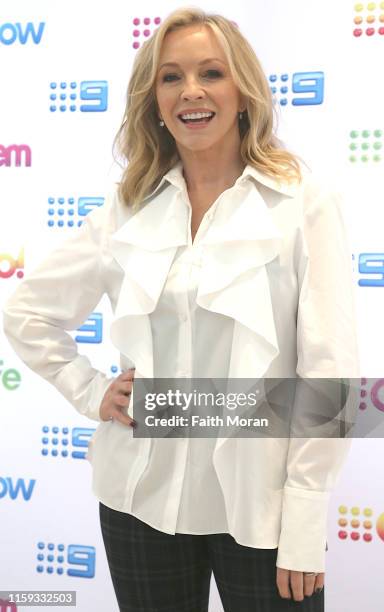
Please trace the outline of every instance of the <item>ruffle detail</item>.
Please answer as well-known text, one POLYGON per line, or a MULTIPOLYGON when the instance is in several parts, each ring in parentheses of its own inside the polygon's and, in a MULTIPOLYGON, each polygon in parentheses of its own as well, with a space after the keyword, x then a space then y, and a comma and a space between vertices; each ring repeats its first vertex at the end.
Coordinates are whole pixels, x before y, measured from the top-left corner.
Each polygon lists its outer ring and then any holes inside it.
MULTIPOLYGON (((266 265, 278 256, 282 247, 282 237, 265 202, 253 180, 239 180, 230 194, 224 191, 216 208, 214 221, 198 244, 202 249, 202 265, 196 303, 201 307, 234 318, 235 324, 228 378, 241 378, 256 379, 262 377, 279 353, 268 275, 266 265)), ((111 340, 116 347, 136 368, 136 377, 154 378, 151 328, 149 314, 155 310, 178 247, 190 244, 188 204, 183 200, 181 188, 171 184, 160 192, 110 236, 110 251, 125 273, 111 327, 111 340)))

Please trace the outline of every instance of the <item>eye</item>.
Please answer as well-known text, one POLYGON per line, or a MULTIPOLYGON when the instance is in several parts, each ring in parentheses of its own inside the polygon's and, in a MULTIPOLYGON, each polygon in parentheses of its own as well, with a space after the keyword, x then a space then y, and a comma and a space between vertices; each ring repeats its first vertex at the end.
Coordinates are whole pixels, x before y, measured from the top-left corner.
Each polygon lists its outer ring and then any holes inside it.
POLYGON ((213 70, 209 70, 204 74, 209 75, 210 78, 214 78, 221 77, 222 75, 222 73, 218 70, 217 70, 211 69, 213 70))
POLYGON ((172 78, 175 77, 177 78, 177 75, 173 74, 165 74, 162 79, 163 82, 170 82, 174 79, 172 78))
MULTIPOLYGON (((211 69, 212 70, 207 70, 202 76, 206 78, 219 78, 223 76, 221 72, 219 70, 211 69)), ((162 82, 171 82, 179 78, 179 76, 173 73, 169 73, 162 76, 162 82)))

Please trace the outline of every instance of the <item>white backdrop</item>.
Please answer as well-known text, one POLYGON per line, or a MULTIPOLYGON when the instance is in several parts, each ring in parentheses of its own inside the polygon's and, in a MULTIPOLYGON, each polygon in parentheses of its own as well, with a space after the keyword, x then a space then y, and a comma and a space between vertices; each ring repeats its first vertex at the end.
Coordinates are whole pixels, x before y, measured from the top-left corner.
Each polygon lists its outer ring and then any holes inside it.
MULTIPOLYGON (((135 11, 131 3, 120 0, 99 1, 2 0, 0 18, 0 49, 2 94, 0 98, 0 192, 2 220, 0 226, 0 306, 20 281, 58 242, 65 239, 93 206, 102 204, 104 196, 121 172, 111 156, 112 141, 123 114, 126 88, 136 48, 167 14, 183 4, 169 0, 163 3, 142 0, 135 11)), ((306 0, 239 0, 235 3, 201 1, 193 4, 233 19, 252 44, 273 87, 279 110, 278 134, 292 151, 303 157, 315 173, 344 193, 344 208, 351 239, 351 265, 354 271, 363 375, 380 379, 383 335, 384 261, 382 194, 384 123, 382 112, 384 93, 382 64, 384 39, 384 2, 361 3, 306 0)), ((77 611, 118 611, 108 570, 99 526, 97 500, 92 496, 90 465, 84 458, 87 442, 97 423, 80 415, 56 390, 28 369, 13 352, 0 330, 0 590, 77 590, 77 611)), ((381 612, 384 605, 382 566, 384 547, 384 474, 381 437, 354 441, 352 451, 331 500, 328 522, 328 545, 326 575, 326 612, 381 612)), ((103 299, 84 325, 74 333, 80 352, 87 355, 95 366, 105 372, 119 374, 119 356, 108 338, 112 314, 109 302, 103 299)), ((384 412, 384 392, 380 386, 376 394, 362 380, 366 416, 384 412)), ((223 611, 213 578, 210 612, 223 611)))

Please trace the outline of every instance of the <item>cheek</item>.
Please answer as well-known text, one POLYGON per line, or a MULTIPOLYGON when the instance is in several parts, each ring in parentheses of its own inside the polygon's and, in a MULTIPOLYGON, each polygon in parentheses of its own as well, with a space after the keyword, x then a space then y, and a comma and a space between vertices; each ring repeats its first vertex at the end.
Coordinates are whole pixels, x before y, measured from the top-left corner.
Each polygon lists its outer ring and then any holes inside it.
POLYGON ((160 109, 162 109, 165 114, 168 113, 172 112, 172 106, 174 103, 174 96, 173 96, 168 93, 162 92, 157 97, 157 101, 160 109))

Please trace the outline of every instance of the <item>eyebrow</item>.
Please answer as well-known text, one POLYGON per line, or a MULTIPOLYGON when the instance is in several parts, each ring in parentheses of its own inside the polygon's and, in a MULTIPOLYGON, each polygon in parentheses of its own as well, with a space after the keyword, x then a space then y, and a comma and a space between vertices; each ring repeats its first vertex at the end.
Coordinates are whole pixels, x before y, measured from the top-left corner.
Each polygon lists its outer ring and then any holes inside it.
MULTIPOLYGON (((202 65, 213 61, 217 61, 225 65, 225 63, 221 60, 218 58, 209 58, 199 62, 199 65, 202 65)), ((159 70, 167 66, 179 66, 179 64, 175 62, 166 62, 159 67, 159 70)))

